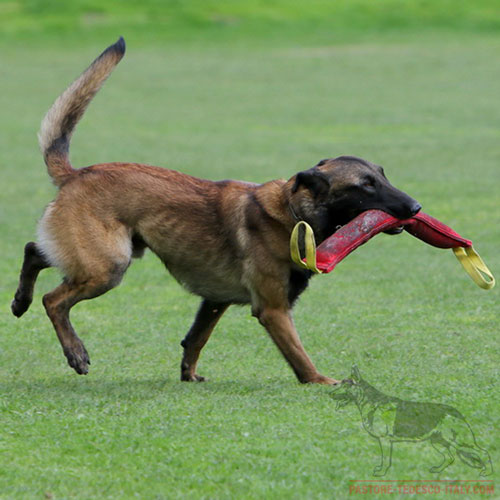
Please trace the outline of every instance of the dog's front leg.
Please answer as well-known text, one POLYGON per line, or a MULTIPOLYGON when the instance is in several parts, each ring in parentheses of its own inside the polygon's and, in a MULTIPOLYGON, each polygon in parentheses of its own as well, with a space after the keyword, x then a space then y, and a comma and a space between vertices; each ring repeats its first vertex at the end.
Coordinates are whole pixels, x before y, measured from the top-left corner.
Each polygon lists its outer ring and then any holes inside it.
POLYGON ((333 385, 341 382, 319 374, 317 370, 305 351, 294 326, 290 310, 285 310, 277 308, 263 307, 255 314, 258 317, 259 321, 266 329, 294 371, 298 379, 302 383, 316 383, 333 385))
POLYGON ((385 438, 379 437, 378 440, 381 454, 380 459, 380 464, 374 468, 373 473, 374 476, 380 477, 385 475, 392 464, 392 460, 393 442, 385 438))
POLYGON ((200 352, 208 340, 216 324, 229 305, 226 303, 218 303, 203 299, 194 321, 190 329, 181 343, 184 349, 184 353, 181 364, 181 381, 205 381, 204 377, 196 374, 196 367, 200 352))

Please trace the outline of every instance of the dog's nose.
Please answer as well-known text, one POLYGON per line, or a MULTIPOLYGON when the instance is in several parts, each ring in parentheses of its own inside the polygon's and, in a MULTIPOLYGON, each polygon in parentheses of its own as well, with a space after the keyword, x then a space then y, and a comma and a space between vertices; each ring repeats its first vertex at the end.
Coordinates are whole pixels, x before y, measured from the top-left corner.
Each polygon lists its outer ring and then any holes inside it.
POLYGON ((417 214, 421 209, 422 207, 420 203, 416 202, 411 208, 411 215, 413 216, 417 214))

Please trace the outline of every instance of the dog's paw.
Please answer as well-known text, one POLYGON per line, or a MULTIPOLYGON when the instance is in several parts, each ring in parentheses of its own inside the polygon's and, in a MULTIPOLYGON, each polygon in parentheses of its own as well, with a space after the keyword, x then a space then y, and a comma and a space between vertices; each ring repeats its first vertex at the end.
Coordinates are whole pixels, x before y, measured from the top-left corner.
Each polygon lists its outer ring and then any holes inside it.
POLYGON ((73 368, 78 374, 83 375, 88 374, 90 362, 89 356, 85 348, 81 342, 80 345, 72 348, 65 348, 64 353, 67 359, 69 366, 73 368))
POLYGON ((379 477, 384 476, 387 472, 387 468, 383 466, 378 466, 374 468, 373 473, 374 476, 379 477))
POLYGON ((492 468, 485 467, 480 471, 479 475, 483 477, 492 474, 492 468))
POLYGON ((434 466, 429 469, 429 472, 434 473, 439 473, 443 471, 445 467, 441 466, 434 466))
POLYGON ((318 374, 313 378, 309 380, 305 381, 308 383, 320 384, 325 385, 340 385, 341 381, 324 376, 320 374, 318 374))
POLYGON ((206 381, 205 377, 201 376, 197 374, 181 373, 181 381, 192 382, 202 382, 206 381))
POLYGON ((14 315, 19 318, 20 317, 27 311, 31 303, 31 300, 25 297, 18 297, 16 296, 13 300, 11 304, 11 310, 14 315))

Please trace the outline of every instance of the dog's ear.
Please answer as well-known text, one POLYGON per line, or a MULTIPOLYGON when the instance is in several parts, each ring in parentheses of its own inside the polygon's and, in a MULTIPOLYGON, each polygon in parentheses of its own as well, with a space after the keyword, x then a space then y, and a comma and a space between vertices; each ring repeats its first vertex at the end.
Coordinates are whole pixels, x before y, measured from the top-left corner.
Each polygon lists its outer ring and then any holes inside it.
POLYGON ((357 366, 353 364, 351 372, 351 376, 354 381, 360 381, 361 379, 361 375, 359 370, 357 366))
POLYGON ((300 186, 303 186, 310 190, 315 197, 321 195, 328 193, 330 186, 329 180, 323 173, 313 168, 308 170, 300 172, 296 175, 295 182, 292 188, 292 193, 294 193, 298 190, 300 186))

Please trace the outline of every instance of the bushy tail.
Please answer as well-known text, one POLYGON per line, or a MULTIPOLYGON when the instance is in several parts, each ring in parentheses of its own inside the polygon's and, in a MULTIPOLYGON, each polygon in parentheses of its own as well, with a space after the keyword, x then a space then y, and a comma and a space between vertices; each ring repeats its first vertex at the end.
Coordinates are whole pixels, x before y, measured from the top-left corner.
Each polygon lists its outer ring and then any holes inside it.
POLYGON ((457 448, 457 453, 460 459, 467 465, 473 468, 478 468, 485 469, 486 465, 476 450, 467 449, 464 447, 461 448, 457 448))
POLYGON ((55 185, 60 186, 69 175, 74 171, 69 160, 69 145, 74 128, 83 115, 90 102, 114 68, 122 58, 125 52, 125 41, 121 36, 118 41, 106 49, 56 100, 43 119, 38 136, 40 145, 48 171, 55 185))

